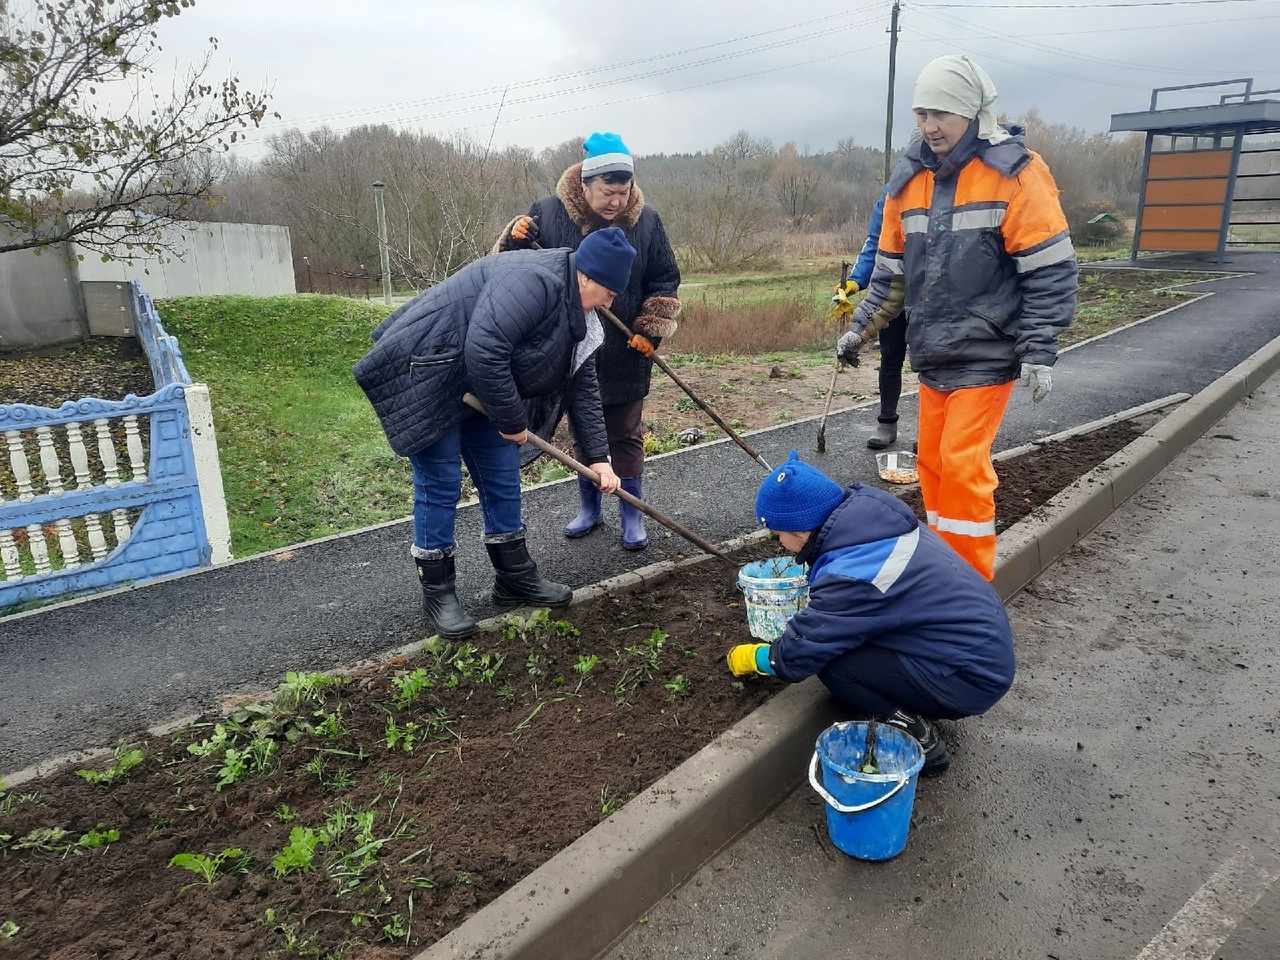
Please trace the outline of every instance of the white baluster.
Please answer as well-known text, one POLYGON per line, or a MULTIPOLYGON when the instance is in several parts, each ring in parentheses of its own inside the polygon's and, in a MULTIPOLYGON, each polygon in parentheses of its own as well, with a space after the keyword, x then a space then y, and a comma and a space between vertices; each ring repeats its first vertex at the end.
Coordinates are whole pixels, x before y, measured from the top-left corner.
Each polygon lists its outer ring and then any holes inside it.
MULTIPOLYGON (((20 555, 12 531, 8 529, 0 529, 0 564, 3 568, 6 580, 14 581, 22 578, 21 570, 20 555)), ((6 503, 5 498, 0 493, 0 508, 6 503)))
POLYGON ((27 501, 34 498, 28 461, 19 430, 10 430, 5 432, 9 454, 11 470, 14 476, 19 495, 19 501, 27 501))
POLYGON ((47 542, 42 527, 38 524, 33 523, 26 527, 28 535, 28 546, 34 562, 36 575, 51 573, 47 542))
MULTIPOLYGON (((36 427, 40 459, 47 489, 50 495, 57 496, 65 493, 60 471, 60 465, 51 428, 47 426, 36 427)), ((70 520, 63 516, 55 521, 61 553, 66 569, 74 569, 80 565, 79 550, 70 520)))
MULTIPOLYGON (((15 581, 22 578, 19 552, 11 530, 7 529, 0 529, 0 563, 3 567, 6 580, 15 581)), ((0 499, 0 506, 4 501, 0 499)))
POLYGON ((143 483, 147 482, 147 467, 139 430, 138 419, 136 415, 129 415, 124 418, 126 434, 126 441, 133 481, 143 483))
MULTIPOLYGON (((110 488, 118 486, 120 482, 117 456, 112 435, 109 428, 110 421, 104 417, 94 421, 97 437, 99 454, 104 467, 106 486, 110 488)), ((117 543, 124 543, 130 537, 130 530, 125 510, 117 508, 111 512, 115 535, 117 543)))
MULTIPOLYGON (((86 449, 79 422, 73 422, 66 425, 69 449, 78 489, 87 490, 92 488, 92 480, 89 469, 86 449)), ((91 552, 94 560, 102 560, 108 553, 100 519, 97 513, 87 513, 84 518, 91 552)))

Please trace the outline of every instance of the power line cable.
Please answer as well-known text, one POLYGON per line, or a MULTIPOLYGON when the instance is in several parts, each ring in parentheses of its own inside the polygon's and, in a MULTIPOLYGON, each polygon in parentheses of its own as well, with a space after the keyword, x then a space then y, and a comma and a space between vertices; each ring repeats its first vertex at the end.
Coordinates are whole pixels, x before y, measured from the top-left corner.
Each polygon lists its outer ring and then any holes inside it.
MULTIPOLYGON (((1187 75, 1203 75, 1205 71, 1137 63, 1066 50, 1059 47, 1030 40, 1026 34, 1014 35, 950 15, 937 13, 936 17, 951 24, 974 31, 983 39, 997 39, 1011 44, 1081 62, 1130 70, 1151 71, 1187 75)), ((1188 26, 1204 26, 1217 25, 1221 20, 1213 23, 1179 24, 1179 29, 1188 26)), ((1165 26, 1155 27, 1146 24, 1142 29, 1147 32, 1156 29, 1165 29, 1165 26)), ((1242 68, 1234 64, 1228 72, 1239 73, 1242 68)), ((1268 16, 1261 19, 1273 18, 1268 16)))
POLYGON ((1062 9, 1074 11, 1111 8, 1170 7, 1230 3, 1248 3, 1269 2, 1269 0, 1135 0, 1135 2, 1050 4, 1022 3, 999 4, 974 2, 956 3, 932 3, 918 5, 932 9, 951 8, 976 9, 1007 9, 1030 10, 1062 9))
MULTIPOLYGON (((763 31, 661 54, 540 78, 523 80, 500 86, 492 86, 461 92, 303 118, 290 122, 281 121, 261 125, 265 128, 319 123, 332 119, 342 119, 374 113, 381 113, 504 93, 512 89, 524 89, 614 71, 739 43, 820 23, 845 19, 863 14, 879 5, 873 3, 837 14, 814 18, 763 31)), ((733 53, 698 60, 691 63, 603 82, 594 86, 628 82, 670 72, 676 72, 765 51, 864 27, 863 22, 752 47, 733 53)), ((591 87, 578 87, 565 91, 552 91, 533 99, 555 96, 591 87)), ((472 109, 490 109, 495 105, 488 103, 472 109)))

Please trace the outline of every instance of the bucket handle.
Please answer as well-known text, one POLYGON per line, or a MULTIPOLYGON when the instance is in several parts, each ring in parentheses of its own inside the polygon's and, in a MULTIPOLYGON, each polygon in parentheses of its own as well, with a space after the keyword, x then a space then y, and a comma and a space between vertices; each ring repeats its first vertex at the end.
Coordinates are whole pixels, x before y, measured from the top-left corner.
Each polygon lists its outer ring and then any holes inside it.
POLYGON ((901 776, 893 789, 883 796, 864 804, 850 806, 842 804, 833 797, 819 782, 817 778, 817 768, 819 757, 816 749, 809 765, 809 778, 811 786, 833 809, 840 813, 847 814, 864 812, 887 801, 903 788, 911 780, 910 776, 901 776))

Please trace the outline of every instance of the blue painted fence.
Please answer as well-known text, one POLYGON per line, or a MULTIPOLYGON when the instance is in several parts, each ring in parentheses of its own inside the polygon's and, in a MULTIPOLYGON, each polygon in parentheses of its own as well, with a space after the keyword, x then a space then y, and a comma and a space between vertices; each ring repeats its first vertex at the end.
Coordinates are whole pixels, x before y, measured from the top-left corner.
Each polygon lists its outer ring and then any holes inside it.
POLYGON ((157 390, 152 395, 115 401, 90 398, 65 403, 57 410, 20 404, 0 406, 0 616, 39 603, 147 581, 229 560, 229 534, 207 388, 191 381, 176 341, 165 332, 151 301, 134 282, 129 285, 135 332, 146 352, 157 390))

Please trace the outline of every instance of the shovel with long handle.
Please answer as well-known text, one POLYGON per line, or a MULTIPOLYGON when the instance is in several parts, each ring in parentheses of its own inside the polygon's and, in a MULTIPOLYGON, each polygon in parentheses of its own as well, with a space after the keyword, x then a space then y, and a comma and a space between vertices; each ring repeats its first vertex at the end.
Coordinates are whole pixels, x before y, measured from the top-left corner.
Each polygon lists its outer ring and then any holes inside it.
MULTIPOLYGON (((614 495, 705 551, 727 562, 733 563, 729 557, 716 547, 623 489, 619 488, 614 495)), ((528 441, 541 451, 595 484, 599 483, 599 474, 541 438, 532 431, 527 431, 528 441)), ((482 414, 488 415, 481 403, 472 393, 465 393, 462 399, 466 404, 482 414)))
MULTIPOLYGON (((654 353, 649 357, 663 371, 742 449, 768 471, 772 469, 763 457, 725 422, 722 417, 687 384, 683 381, 659 355, 654 353)), ((604 306, 596 310, 622 332, 626 338, 630 339, 634 332, 604 306)), ((530 245, 535 249, 543 249, 540 245, 534 242, 530 245)))

